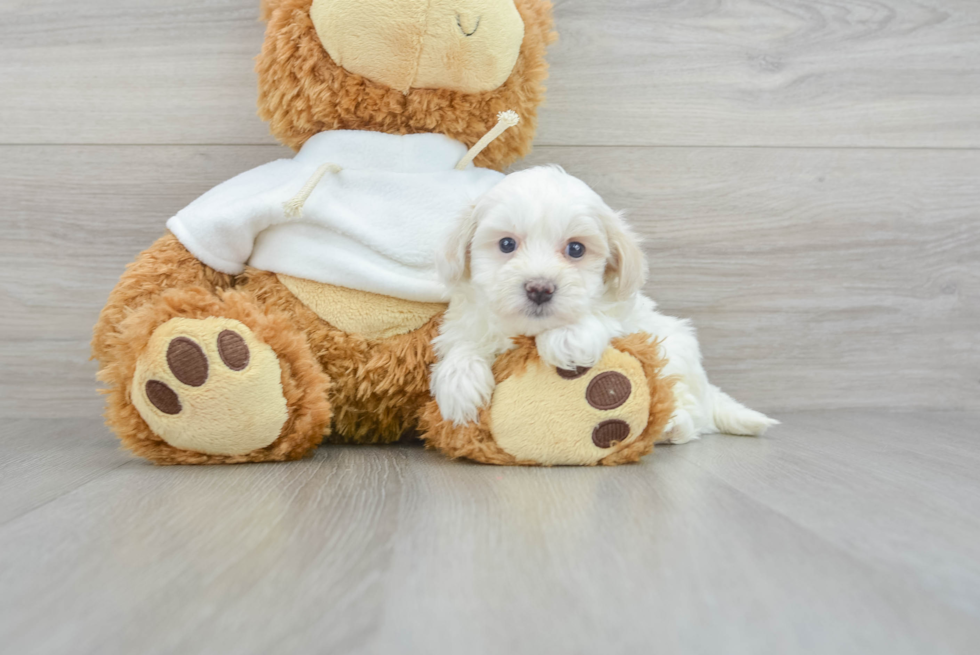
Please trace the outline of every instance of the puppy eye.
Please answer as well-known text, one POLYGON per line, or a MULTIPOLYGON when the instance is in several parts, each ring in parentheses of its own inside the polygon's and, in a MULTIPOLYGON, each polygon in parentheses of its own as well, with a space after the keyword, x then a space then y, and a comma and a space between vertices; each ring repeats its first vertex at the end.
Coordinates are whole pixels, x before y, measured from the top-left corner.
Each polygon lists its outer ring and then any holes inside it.
POLYGON ((509 237, 505 237, 499 241, 499 247, 502 253, 510 253, 514 252, 517 248, 517 243, 515 239, 509 237))
POLYGON ((585 246, 579 242, 571 242, 566 246, 565 253, 566 255, 572 258, 580 258, 585 255, 586 250, 585 246))

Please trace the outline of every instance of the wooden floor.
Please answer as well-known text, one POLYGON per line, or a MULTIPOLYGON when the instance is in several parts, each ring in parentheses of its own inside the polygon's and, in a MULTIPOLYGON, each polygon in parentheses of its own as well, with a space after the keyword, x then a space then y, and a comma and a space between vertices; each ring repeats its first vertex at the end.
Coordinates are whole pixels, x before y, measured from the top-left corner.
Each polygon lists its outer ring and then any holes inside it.
POLYGON ((553 72, 531 163, 557 162, 592 185, 643 233, 652 271, 648 290, 666 312, 695 320, 711 379, 740 399, 785 421, 764 440, 719 437, 659 450, 640 465, 610 470, 509 470, 450 462, 416 447, 322 449, 313 460, 285 465, 189 469, 154 468, 125 455, 104 426, 87 341, 99 310, 125 265, 163 232, 166 219, 217 182, 289 153, 276 144, 256 115, 253 61, 264 37, 256 0, 0 0, 0 653, 262 653, 798 653, 980 653, 980 275, 980 1, 963 0, 556 0, 559 42, 549 53, 553 72))
POLYGON ((214 468, 160 468, 127 458, 95 419, 23 419, 0 427, 5 452, 0 467, 0 637, 4 653, 145 653, 515 653, 832 653, 836 654, 975 653, 980 645, 980 450, 976 413, 890 413, 852 410, 780 414, 785 426, 763 439, 712 436, 685 446, 661 447, 641 464, 613 469, 510 469, 454 463, 416 446, 321 448, 313 459, 301 463, 214 468))

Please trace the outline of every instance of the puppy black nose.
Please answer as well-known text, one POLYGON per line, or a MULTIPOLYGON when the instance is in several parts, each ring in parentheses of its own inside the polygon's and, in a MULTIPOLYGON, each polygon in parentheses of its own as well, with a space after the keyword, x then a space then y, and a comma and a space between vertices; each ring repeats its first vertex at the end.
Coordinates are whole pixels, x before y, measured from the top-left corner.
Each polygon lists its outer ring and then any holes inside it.
POLYGON ((544 304, 550 301, 554 294, 556 289, 553 283, 547 282, 533 281, 525 284, 525 288, 528 299, 538 305, 544 304))

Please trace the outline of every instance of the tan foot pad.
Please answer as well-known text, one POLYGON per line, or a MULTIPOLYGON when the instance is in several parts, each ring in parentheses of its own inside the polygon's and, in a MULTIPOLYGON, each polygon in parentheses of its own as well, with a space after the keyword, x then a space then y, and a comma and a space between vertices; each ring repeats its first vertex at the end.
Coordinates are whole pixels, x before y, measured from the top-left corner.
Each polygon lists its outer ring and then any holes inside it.
POLYGON ((502 381, 495 390, 490 411, 490 423, 494 439, 501 449, 520 460, 529 460, 547 465, 593 465, 641 434, 647 426, 651 400, 649 389, 640 361, 625 353, 609 348, 595 368, 572 371, 556 369, 539 360, 529 363, 525 372, 502 381))
POLYGON ((673 380, 661 375, 665 363, 658 344, 647 334, 637 333, 614 341, 595 367, 564 371, 547 365, 539 359, 533 338, 523 337, 515 339, 515 348, 500 356, 493 365, 496 387, 490 407, 481 409, 479 423, 457 426, 443 419, 434 399, 427 405, 420 419, 420 427, 428 447, 435 448, 452 458, 462 457, 488 464, 510 465, 615 465, 637 461, 652 450, 655 439, 661 435, 673 411, 673 380))
POLYGON ((155 330, 138 362, 130 391, 133 404, 152 431, 174 448, 213 455, 241 455, 268 446, 278 438, 288 416, 287 405, 282 386, 279 361, 272 348, 257 339, 245 325, 234 319, 212 317, 203 319, 173 318, 155 330))

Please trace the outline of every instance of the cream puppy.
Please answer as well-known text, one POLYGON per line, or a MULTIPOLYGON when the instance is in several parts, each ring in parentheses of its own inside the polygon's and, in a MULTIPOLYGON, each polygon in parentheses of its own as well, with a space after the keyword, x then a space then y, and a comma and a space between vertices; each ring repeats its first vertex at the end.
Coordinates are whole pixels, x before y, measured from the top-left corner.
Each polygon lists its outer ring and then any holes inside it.
POLYGON ((498 355, 512 348, 512 336, 534 336, 539 354, 546 363, 565 369, 595 366, 614 337, 645 331, 661 341, 668 362, 663 373, 679 377, 675 386, 676 408, 665 438, 679 444, 711 431, 757 436, 778 422, 740 404, 708 382, 695 333, 689 322, 658 313, 654 302, 640 293, 647 272, 645 259, 629 226, 586 184, 555 166, 533 168, 510 175, 479 199, 450 236, 444 259, 437 263, 444 282, 451 290, 451 301, 434 344, 437 360, 432 369, 431 387, 444 418, 460 425, 477 420, 479 408, 489 404, 495 385, 490 366, 498 355))

